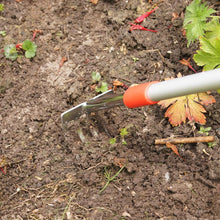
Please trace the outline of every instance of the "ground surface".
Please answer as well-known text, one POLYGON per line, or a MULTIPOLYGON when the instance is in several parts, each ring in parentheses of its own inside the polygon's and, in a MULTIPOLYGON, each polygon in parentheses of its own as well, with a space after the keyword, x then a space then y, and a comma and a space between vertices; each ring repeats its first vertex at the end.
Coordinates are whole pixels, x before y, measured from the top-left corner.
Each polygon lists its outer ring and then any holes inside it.
MULTIPOLYGON (((159 9, 143 22, 143 26, 157 30, 158 33, 139 31, 129 32, 129 23, 142 13, 151 9, 153 5, 143 0, 100 0, 96 6, 89 1, 59 0, 49 1, 23 0, 19 3, 14 0, 4 1, 5 9, 0 15, 1 29, 8 34, 4 37, 0 36, 0 47, 3 48, 6 44, 18 43, 31 38, 33 29, 39 29, 44 32, 36 37, 35 42, 38 46, 37 55, 31 61, 22 56, 13 62, 4 58, 2 52, 0 56, 0 122, 1 128, 0 145, 1 165, 6 164, 6 174, 0 173, 0 211, 1 219, 115 219, 219 219, 219 210, 220 200, 219 195, 220 163, 219 144, 210 149, 206 144, 186 144, 179 146, 180 158, 165 146, 154 146, 155 139, 176 136, 190 137, 196 135, 200 125, 185 124, 179 127, 172 127, 164 116, 164 112, 157 105, 135 109, 120 107, 97 113, 73 122, 66 132, 61 129, 60 113, 98 94, 91 88, 92 82, 91 73, 94 71, 101 72, 102 80, 111 85, 116 78, 128 85, 155 80, 161 80, 171 76, 175 77, 180 71, 183 75, 192 74, 191 70, 179 63, 180 59, 192 57, 197 45, 186 48, 186 40, 182 33, 182 14, 190 1, 163 0, 158 2, 159 9), (112 176, 120 169, 118 159, 122 163, 125 158, 126 166, 119 174, 117 180, 110 183, 104 191, 100 193, 106 182, 105 170, 110 171, 112 176), (121 144, 120 129, 126 127, 129 133, 125 138, 127 145, 121 144), (68 59, 58 72, 62 56, 68 59), (178 13, 180 17, 172 21, 172 12, 178 13), (116 138, 116 144, 108 143, 111 138, 116 138)), ((219 95, 216 95, 217 103, 208 107, 207 126, 212 128, 210 134, 220 139, 220 105, 219 95)), ((198 72, 202 70, 193 63, 198 72)), ((209 1, 212 6, 216 1, 209 1)))

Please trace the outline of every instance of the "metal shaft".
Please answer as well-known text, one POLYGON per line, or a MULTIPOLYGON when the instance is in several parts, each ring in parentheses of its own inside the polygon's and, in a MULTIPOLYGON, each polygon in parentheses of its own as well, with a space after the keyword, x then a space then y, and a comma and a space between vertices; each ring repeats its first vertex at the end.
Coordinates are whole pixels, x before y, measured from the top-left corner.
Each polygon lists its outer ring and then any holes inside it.
POLYGON ((205 92, 211 90, 220 89, 220 69, 216 69, 212 70, 200 73, 193 74, 191 75, 173 79, 166 81, 161 82, 151 85, 149 89, 147 94, 150 99, 154 101, 158 101, 172 98, 187 95, 196 93, 201 92, 205 92))

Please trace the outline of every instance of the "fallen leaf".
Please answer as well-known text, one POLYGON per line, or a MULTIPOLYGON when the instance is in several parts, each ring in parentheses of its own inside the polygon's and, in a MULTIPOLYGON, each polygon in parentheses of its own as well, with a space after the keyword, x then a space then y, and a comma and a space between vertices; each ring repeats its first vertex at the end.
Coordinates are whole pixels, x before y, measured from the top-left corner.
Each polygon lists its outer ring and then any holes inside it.
POLYGON ((158 102, 158 104, 164 108, 168 108, 166 112, 165 113, 165 117, 168 117, 171 124, 174 126, 180 125, 183 121, 185 124, 187 117, 189 121, 193 121, 197 123, 204 124, 206 123, 206 118, 204 114, 206 111, 203 105, 207 105, 213 103, 215 103, 215 98, 209 94, 207 93, 198 93, 196 94, 195 94, 169 99, 158 102))
POLYGON ((98 0, 91 0, 91 3, 96 5, 98 2, 98 0))
POLYGON ((174 153, 180 157, 181 157, 176 146, 176 145, 173 144, 169 142, 167 142, 166 145, 167 147, 172 149, 174 153))
POLYGON ((179 14, 175 12, 173 12, 172 15, 172 21, 179 17, 179 14))
POLYGON ((114 165, 115 165, 120 167, 121 169, 124 165, 125 167, 126 159, 124 158, 119 158, 115 157, 114 159, 114 163, 113 161, 114 165))
POLYGON ((188 60, 183 59, 179 61, 180 63, 187 66, 196 73, 198 72, 192 67, 191 63, 190 65, 190 60, 191 58, 186 59, 188 60))

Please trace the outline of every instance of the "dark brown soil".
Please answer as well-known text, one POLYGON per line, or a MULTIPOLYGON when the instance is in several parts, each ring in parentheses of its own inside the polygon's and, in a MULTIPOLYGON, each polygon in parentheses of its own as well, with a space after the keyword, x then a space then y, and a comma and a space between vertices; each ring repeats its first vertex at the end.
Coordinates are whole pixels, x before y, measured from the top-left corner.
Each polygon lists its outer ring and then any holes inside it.
MULTIPOLYGON (((165 146, 154 146, 155 139, 173 136, 191 137, 196 135, 201 125, 189 123, 173 128, 164 116, 164 111, 157 105, 135 109, 119 107, 97 113, 73 122, 67 131, 62 130, 60 114, 74 106, 98 94, 91 88, 92 82, 91 73, 96 70, 102 74, 102 80, 111 85, 115 78, 128 85, 155 80, 163 80, 167 77, 175 77, 180 71, 183 75, 192 74, 191 70, 179 63, 180 59, 192 57, 198 45, 196 44, 187 49, 186 40, 182 33, 182 14, 190 1, 171 0, 158 1, 159 8, 141 24, 147 28, 157 30, 157 33, 136 30, 129 33, 129 22, 133 22, 136 17, 154 6, 146 0, 100 0, 96 6, 88 0, 83 1, 65 0, 23 0, 19 3, 14 0, 2 0, 6 10, 0 14, 1 30, 5 30, 7 34, 5 37, 0 36, 0 48, 12 43, 18 43, 31 38, 33 29, 43 30, 43 34, 38 34, 35 41, 38 47, 36 57, 30 60, 22 56, 15 61, 7 60, 1 51, 0 58, 0 124, 1 128, 0 145, 1 165, 7 173, 0 172, 0 215, 2 220, 15 219, 70 219, 107 220, 132 219, 136 220, 159 219, 163 220, 172 219, 219 219, 220 201, 220 159, 218 139, 220 135, 220 104, 219 94, 215 95, 217 103, 208 107, 206 127, 212 128, 209 134, 215 136, 217 145, 211 148, 206 144, 185 144, 178 147, 182 159, 165 146), (100 193, 106 182, 105 171, 111 171, 111 177, 120 169, 118 160, 122 162, 126 159, 126 166, 112 182, 100 193), (129 133, 125 138, 127 145, 123 144, 119 129, 126 127, 129 133), (68 59, 58 72, 62 56, 68 59), (172 21, 172 12, 178 13, 180 17, 172 21), (116 138, 116 144, 108 143, 111 138, 116 138)), ((203 70, 192 62, 192 65, 199 71, 203 70)), ((215 0, 208 3, 213 6, 215 0)))

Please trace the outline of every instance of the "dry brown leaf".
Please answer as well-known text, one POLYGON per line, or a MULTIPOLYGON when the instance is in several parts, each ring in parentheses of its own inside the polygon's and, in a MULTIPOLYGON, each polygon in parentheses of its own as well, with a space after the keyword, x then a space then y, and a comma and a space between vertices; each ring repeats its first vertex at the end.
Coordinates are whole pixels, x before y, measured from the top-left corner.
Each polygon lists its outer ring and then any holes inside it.
POLYGON ((96 5, 97 3, 98 5, 98 0, 91 0, 91 3, 96 5))
POLYGON ((166 145, 167 147, 172 149, 174 153, 180 157, 181 157, 176 146, 176 145, 173 144, 169 142, 167 142, 166 145))
POLYGON ((197 93, 199 94, 195 94, 164 100, 157 103, 163 107, 163 108, 167 108, 168 107, 167 111, 165 113, 165 117, 168 117, 171 124, 174 126, 180 125, 183 121, 185 124, 187 117, 189 121, 193 121, 197 123, 204 124, 206 123, 206 118, 204 114, 206 111, 203 105, 207 105, 213 103, 215 103, 215 98, 212 96, 206 93, 197 93))

